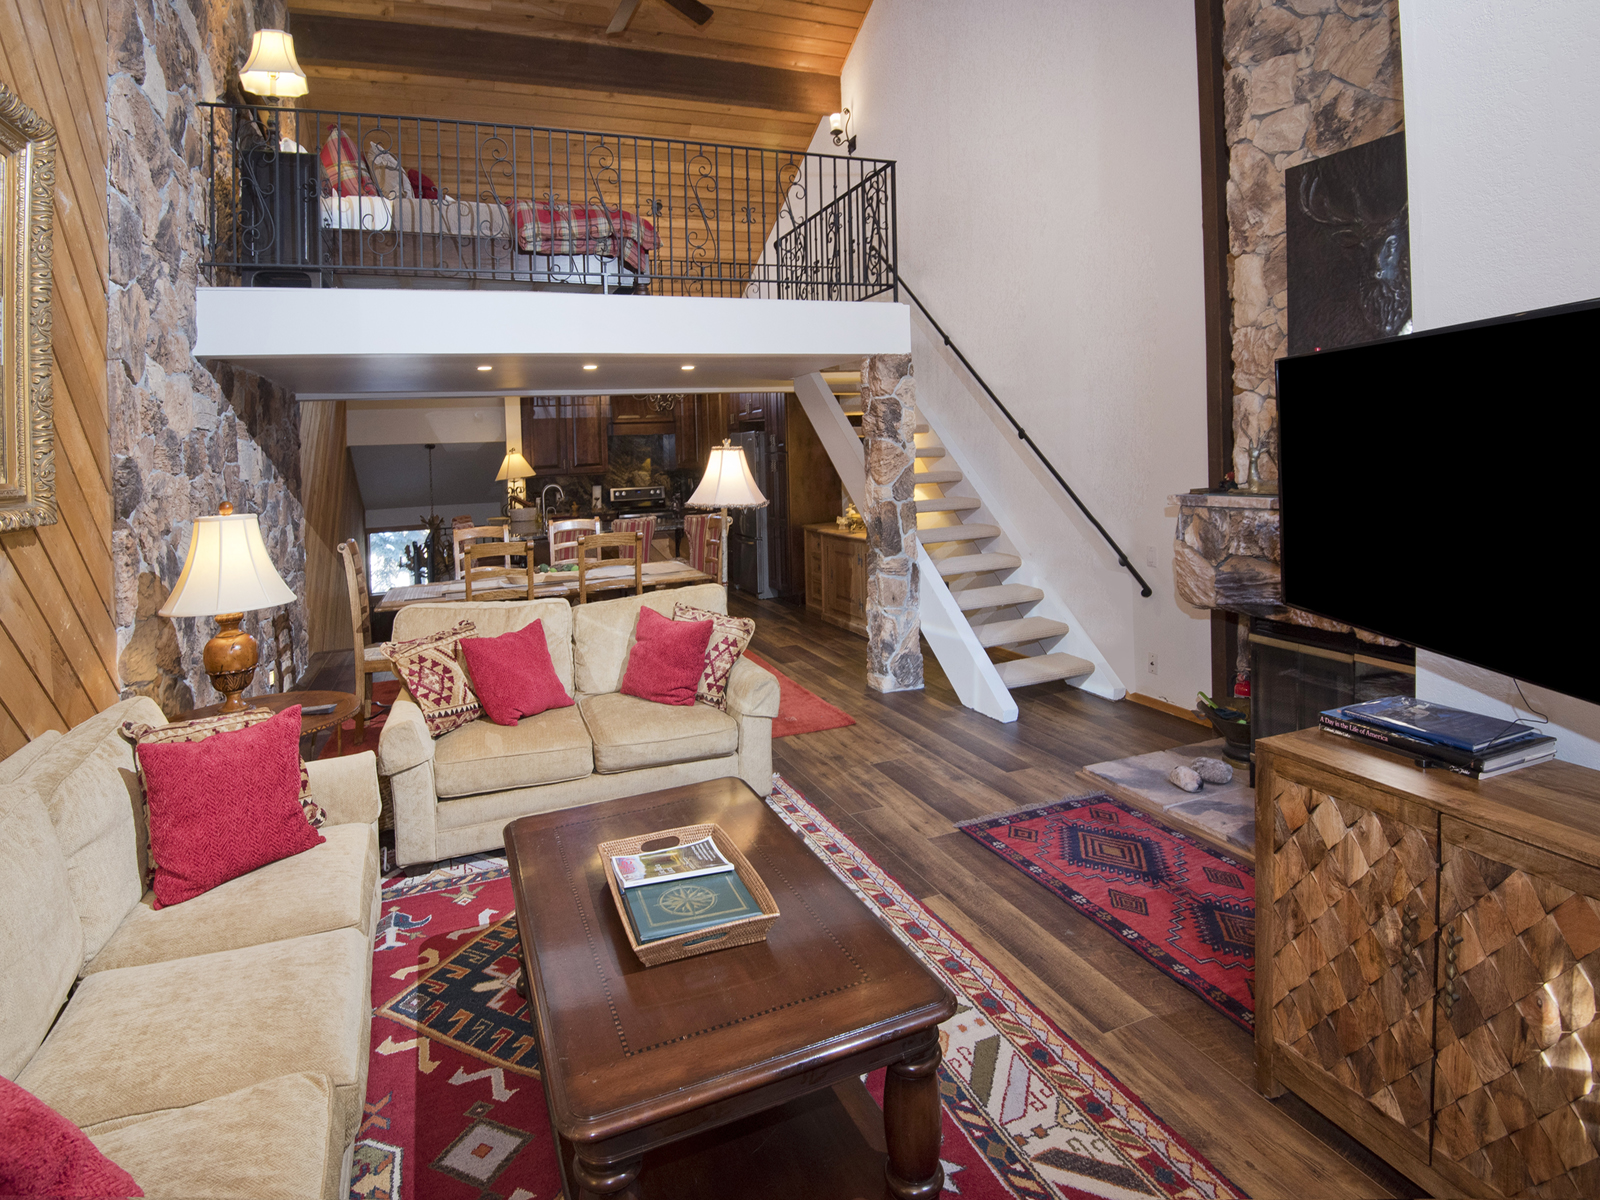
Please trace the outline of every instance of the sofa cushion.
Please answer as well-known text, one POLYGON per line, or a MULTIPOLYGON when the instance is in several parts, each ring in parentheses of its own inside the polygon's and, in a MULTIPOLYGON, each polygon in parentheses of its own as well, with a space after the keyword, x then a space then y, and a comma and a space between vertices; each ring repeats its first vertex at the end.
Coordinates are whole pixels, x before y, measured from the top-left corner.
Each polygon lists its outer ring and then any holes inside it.
POLYGON ((344 1151, 332 1084, 322 1074, 300 1073, 281 1076, 194 1105, 129 1122, 109 1122, 90 1131, 90 1139, 103 1154, 122 1165, 151 1196, 204 1197, 214 1200, 302 1200, 315 1196, 346 1198, 349 1185, 338 1180, 344 1151))
POLYGON ((95 1146, 79 1128, 16 1084, 0 1077, 0 1161, 0 1195, 30 1197, 123 1197, 144 1195, 132 1176, 95 1146))
POLYGON ((257 945, 343 928, 353 928, 370 937, 373 933, 373 903, 379 871, 377 831, 371 824, 347 824, 324 827, 324 843, 229 881, 183 904, 155 909, 153 891, 136 905, 102 950, 84 967, 84 974, 257 945))
POLYGON ((119 726, 126 720, 161 723, 165 717, 152 700, 139 698, 115 705, 79 724, 37 758, 22 779, 36 791, 51 819, 66 862, 73 904, 83 929, 85 958, 94 956, 145 891, 143 800, 137 781, 133 747, 120 735, 119 726))
POLYGON ((16 1080, 80 1127, 197 1104, 284 1074, 311 1072, 327 1075, 334 1086, 342 1138, 353 1136, 361 1117, 370 1015, 370 939, 353 928, 277 942, 93 974, 84 979, 48 1037, 16 1080))
POLYGON ((574 701, 557 679, 541 621, 537 619, 529 625, 492 638, 476 637, 462 640, 460 649, 484 712, 494 724, 513 726, 523 717, 534 716, 553 708, 572 706, 574 701))
POLYGON ((44 1038, 68 994, 82 964, 84 934, 73 905, 66 863, 45 807, 31 788, 15 782, 0 786, 0 1015, 0 1076, 15 1078, 44 1038))
POLYGON ((726 594, 721 585, 706 584, 584 604, 572 609, 574 680, 578 695, 617 692, 626 668, 640 609, 647 607, 669 618, 678 602, 723 614, 727 612, 726 594))
POLYGON ((573 694, 573 608, 566 600, 557 597, 524 601, 423 603, 408 605, 395 614, 394 635, 396 639, 411 639, 447 629, 463 619, 472 621, 478 637, 494 637, 526 626, 536 619, 541 621, 557 677, 568 694, 573 694))
POLYGON ((648 608, 640 608, 634 644, 629 653, 628 667, 618 688, 622 693, 656 703, 683 706, 694 705, 698 683, 704 671, 707 648, 713 629, 713 620, 674 621, 648 608))
POLYGON ((64 736, 60 730, 51 729, 44 732, 4 759, 0 761, 0 785, 8 784, 16 781, 45 753, 64 736))
POLYGON ((593 772, 594 762, 588 730, 576 707, 551 709, 534 717, 524 718, 514 726, 500 726, 486 720, 476 720, 438 739, 434 762, 436 794, 444 799, 581 778, 593 772))
POLYGON ((592 738, 596 772, 613 773, 648 767, 718 757, 738 752, 739 727, 736 719, 708 705, 670 706, 618 693, 580 697, 578 706, 592 738))

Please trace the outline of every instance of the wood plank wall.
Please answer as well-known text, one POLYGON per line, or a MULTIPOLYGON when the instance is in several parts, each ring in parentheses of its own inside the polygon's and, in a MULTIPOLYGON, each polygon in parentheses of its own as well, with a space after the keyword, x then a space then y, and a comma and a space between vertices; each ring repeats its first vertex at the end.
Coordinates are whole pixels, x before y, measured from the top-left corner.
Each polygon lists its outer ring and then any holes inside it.
POLYGON ((56 128, 58 136, 53 271, 55 466, 60 520, 56 525, 0 536, 0 758, 10 754, 31 738, 51 728, 66 730, 118 699, 111 560, 112 499, 106 365, 108 252, 106 91, 107 15, 101 0, 0 0, 0 79, 56 128))
POLYGON ((337 551, 338 543, 351 537, 366 547, 365 509, 347 442, 347 407, 344 401, 309 401, 300 403, 302 504, 305 518, 305 606, 310 654, 353 648, 353 638, 344 561, 337 551))

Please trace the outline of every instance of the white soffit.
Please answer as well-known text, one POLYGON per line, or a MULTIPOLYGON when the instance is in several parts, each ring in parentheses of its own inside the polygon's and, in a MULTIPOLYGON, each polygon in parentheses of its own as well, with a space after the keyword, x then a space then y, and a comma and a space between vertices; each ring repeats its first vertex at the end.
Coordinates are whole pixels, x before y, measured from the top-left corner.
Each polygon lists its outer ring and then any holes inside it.
POLYGON ((303 400, 375 398, 788 390, 796 377, 865 355, 910 353, 909 309, 904 304, 604 295, 542 292, 208 287, 198 289, 196 358, 220 360, 270 378, 303 400))

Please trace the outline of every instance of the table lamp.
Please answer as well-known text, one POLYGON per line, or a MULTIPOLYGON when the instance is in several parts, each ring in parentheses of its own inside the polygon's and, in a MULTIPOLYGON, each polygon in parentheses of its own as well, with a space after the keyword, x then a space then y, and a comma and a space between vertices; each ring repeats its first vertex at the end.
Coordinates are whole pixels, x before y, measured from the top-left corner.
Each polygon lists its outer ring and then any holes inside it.
POLYGON ((728 532, 728 508, 762 507, 769 503, 757 486, 750 471, 742 446, 733 446, 728 438, 712 449, 706 474, 685 505, 692 508, 720 508, 722 525, 720 545, 719 582, 725 585, 728 532))
POLYGON ((221 712, 236 712, 248 708, 241 696, 251 682, 260 654, 254 637, 240 629, 243 613, 292 602, 296 597, 277 572, 264 545, 256 514, 234 514, 232 504, 222 503, 218 515, 196 518, 185 563, 177 583, 158 614, 167 618, 215 616, 220 630, 203 649, 203 664, 215 690, 225 698, 221 712))
POLYGON ((526 496, 525 486, 521 481, 536 475, 536 472, 519 450, 508 450, 496 478, 496 482, 506 482, 508 501, 524 501, 526 496))

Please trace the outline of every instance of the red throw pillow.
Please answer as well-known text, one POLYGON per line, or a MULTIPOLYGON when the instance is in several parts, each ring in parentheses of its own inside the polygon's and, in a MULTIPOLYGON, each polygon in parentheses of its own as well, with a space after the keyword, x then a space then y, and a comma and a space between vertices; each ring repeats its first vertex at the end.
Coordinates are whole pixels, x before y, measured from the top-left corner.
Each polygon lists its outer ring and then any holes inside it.
POLYGON ((141 1197, 145 1194, 129 1174, 103 1155, 79 1128, 20 1086, 0 1075, 0 1169, 0 1196, 101 1198, 141 1197))
POLYGON ((418 198, 425 199, 439 199, 439 193, 435 182, 428 176, 416 168, 406 169, 405 174, 418 198))
POLYGON ((492 638, 463 638, 458 646, 470 674, 473 689, 484 712, 496 725, 515 726, 520 718, 535 716, 549 709, 571 706, 574 702, 564 689, 556 673, 542 626, 542 620, 535 620, 529 626, 492 638))
POLYGON ((234 732, 218 733, 197 742, 144 743, 135 747, 147 788, 151 847, 158 864, 153 882, 156 909, 187 900, 266 864, 308 850, 325 839, 308 824, 299 802, 299 742, 302 712, 298 704, 267 720, 234 732))
POLYGON ((687 706, 695 702, 697 687, 705 666, 705 655, 713 629, 713 621, 674 621, 645 606, 640 611, 633 648, 630 653, 627 667, 619 691, 658 703, 687 706))

